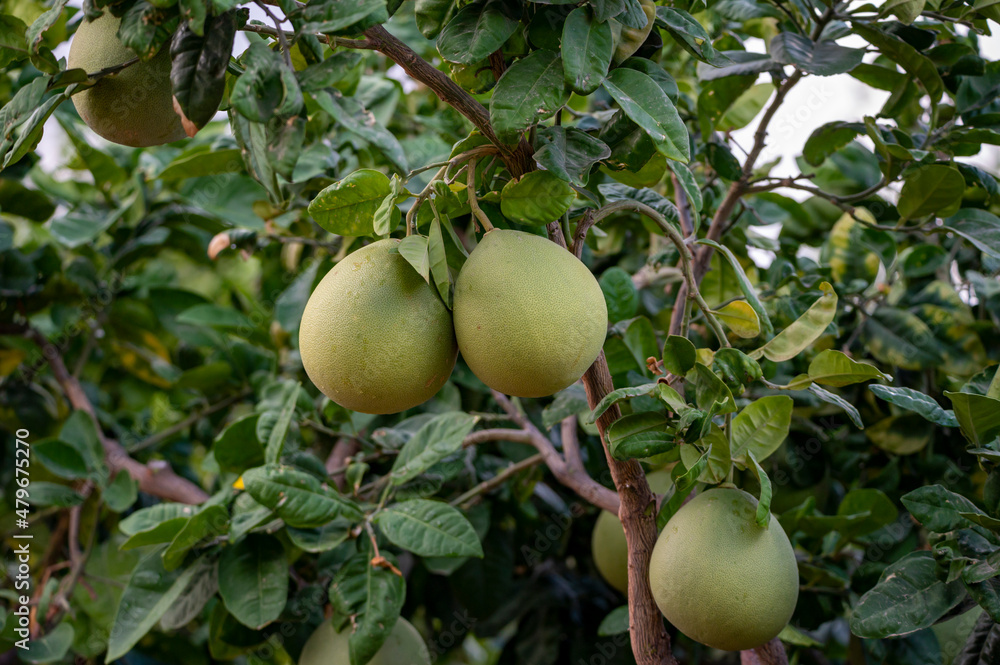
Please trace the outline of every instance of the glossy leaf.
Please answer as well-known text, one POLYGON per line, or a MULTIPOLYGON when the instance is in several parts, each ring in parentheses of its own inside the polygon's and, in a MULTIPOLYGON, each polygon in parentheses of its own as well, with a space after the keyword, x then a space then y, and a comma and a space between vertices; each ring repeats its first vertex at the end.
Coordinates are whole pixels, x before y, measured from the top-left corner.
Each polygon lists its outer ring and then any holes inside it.
POLYGON ((484 0, 467 5, 458 11, 438 35, 437 45, 442 57, 451 62, 470 64, 486 59, 490 54, 499 49, 515 31, 519 24, 515 10, 506 0, 484 0))
POLYGON ((369 169, 360 169, 321 191, 312 201, 309 206, 309 214, 326 230, 339 235, 354 236, 370 236, 374 234, 374 215, 380 204, 391 191, 390 180, 383 173, 369 169))
POLYGON ((483 551, 478 536, 470 523, 458 510, 445 503, 420 499, 395 504, 378 513, 376 520, 381 530, 392 543, 419 556, 432 557, 483 557, 483 551))
POLYGON ((945 227, 957 234, 971 243, 978 249, 994 259, 1000 259, 1000 218, 985 210, 973 209, 960 210, 945 221, 945 227))
POLYGON ((357 511, 346 498, 339 495, 334 489, 322 484, 313 476, 289 467, 273 466, 252 468, 242 475, 247 492, 260 504, 275 511, 291 527, 317 527, 327 523, 342 513, 347 516, 355 515, 357 511))
POLYGON ((757 316, 761 331, 766 335, 773 335, 773 327, 766 309, 757 294, 754 286, 750 281, 742 265, 734 253, 728 248, 714 241, 708 239, 704 239, 697 242, 712 247, 723 254, 733 269, 747 302, 753 309, 757 316))
POLYGON ((659 152, 668 158, 687 163, 690 157, 687 132, 674 106, 660 87, 648 76, 636 70, 625 68, 618 68, 613 71, 604 82, 604 87, 629 118, 642 128, 653 141, 659 152))
POLYGON ((810 379, 816 383, 836 387, 840 387, 870 380, 891 380, 891 376, 886 375, 873 365, 856 361, 839 351, 828 349, 820 353, 810 362, 808 374, 810 379))
POLYGON ((792 359, 808 347, 823 334, 836 315, 838 297, 830 284, 823 282, 820 286, 823 295, 798 319, 766 344, 749 355, 756 359, 763 356, 775 362, 783 362, 792 359))
POLYGON ((762 462, 776 450, 788 435, 792 415, 793 399, 785 395, 771 395, 762 397, 750 403, 732 420, 731 452, 734 459, 738 459, 751 452, 757 460, 762 462))
POLYGON ((607 22, 596 21, 589 7, 584 6, 576 9, 569 14, 563 26, 561 54, 563 62, 566 84, 577 94, 588 95, 598 88, 607 74, 614 48, 611 28, 607 22))
POLYGON ((539 121, 552 116, 569 99, 565 87, 562 61, 560 56, 552 51, 538 50, 513 64, 498 81, 490 102, 490 118, 498 137, 505 143, 515 143, 520 134, 539 121))
POLYGON ((869 386, 869 390, 881 399, 909 411, 916 413, 931 422, 947 427, 957 427, 959 423, 953 411, 944 409, 931 397, 912 389, 904 387, 873 384, 869 386))
POLYGON ((934 214, 944 217, 954 214, 958 209, 966 187, 964 178, 956 168, 940 164, 932 164, 918 169, 906 179, 902 188, 897 206, 900 215, 907 219, 912 219, 934 214))
POLYGON ((539 129, 535 144, 537 149, 533 157, 538 164, 562 180, 584 187, 588 184, 590 172, 596 163, 611 156, 611 150, 604 142, 578 129, 558 126, 539 129))
POLYGON ((401 485, 415 478, 437 463, 461 449, 463 441, 478 421, 476 417, 462 412, 451 412, 435 416, 419 429, 403 447, 392 468, 392 482, 396 485, 401 485))
POLYGON ((219 591, 228 611, 242 624, 258 630, 277 619, 286 605, 289 579, 288 560, 281 542, 272 536, 261 534, 251 534, 241 542, 224 549, 218 563, 218 579, 219 591))
POLYGON ((541 226, 558 219, 568 210, 575 198, 575 193, 569 183, 548 171, 532 171, 518 180, 512 180, 505 185, 501 193, 501 209, 505 217, 528 225, 541 226))

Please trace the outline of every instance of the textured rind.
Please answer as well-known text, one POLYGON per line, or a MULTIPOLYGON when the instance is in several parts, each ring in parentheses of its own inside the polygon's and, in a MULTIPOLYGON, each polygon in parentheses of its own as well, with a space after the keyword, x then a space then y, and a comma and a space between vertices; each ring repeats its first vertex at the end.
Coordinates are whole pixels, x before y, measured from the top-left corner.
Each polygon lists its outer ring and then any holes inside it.
POLYGON ((466 262, 456 282, 454 305, 455 331, 463 357, 475 375, 490 387, 506 394, 522 397, 540 397, 554 394, 578 380, 601 351, 607 332, 607 308, 600 286, 587 268, 570 253, 545 238, 517 231, 496 229, 487 233, 466 262))
POLYGON ((316 288, 306 305, 300 326, 299 343, 303 366, 317 388, 335 402, 349 409, 372 414, 395 413, 416 406, 431 398, 449 378, 457 358, 457 346, 449 312, 433 290, 399 254, 388 251, 400 241, 386 238, 350 254, 331 269, 316 288))
MULTIPOLYGON (((595 565, 602 577, 614 588, 627 594, 627 566, 628 558, 627 543, 623 527, 617 515, 606 511, 601 511, 592 534, 592 552, 595 565)), ((659 494, 665 493, 672 483, 669 471, 653 471, 646 476, 652 492, 659 494)))
MULTIPOLYGON (((94 86, 74 95, 72 99, 80 116, 95 133, 112 142, 132 147, 143 147, 163 144, 187 138, 181 120, 173 108, 170 75, 171 62, 168 47, 164 46, 150 61, 134 63, 117 74, 101 78, 94 86)), ((135 53, 123 45, 117 35, 121 20, 106 13, 92 22, 83 21, 71 44, 67 62, 69 68, 80 68, 90 73, 121 64, 135 57, 135 53)))
MULTIPOLYGON (((431 660, 425 643, 417 630, 405 618, 399 618, 395 626, 383 646, 367 665, 430 665, 431 660)), ((304 646, 297 665, 350 665, 349 646, 349 636, 347 631, 336 633, 331 621, 324 621, 314 632, 304 646)))
POLYGON ((755 523, 756 499, 739 489, 711 489, 697 496, 679 510, 664 528, 653 551, 650 564, 650 583, 657 605, 670 623, 687 636, 710 647, 733 651, 751 649, 773 639, 788 623, 797 602, 799 578, 793 548, 777 519, 772 514, 767 530, 755 523))

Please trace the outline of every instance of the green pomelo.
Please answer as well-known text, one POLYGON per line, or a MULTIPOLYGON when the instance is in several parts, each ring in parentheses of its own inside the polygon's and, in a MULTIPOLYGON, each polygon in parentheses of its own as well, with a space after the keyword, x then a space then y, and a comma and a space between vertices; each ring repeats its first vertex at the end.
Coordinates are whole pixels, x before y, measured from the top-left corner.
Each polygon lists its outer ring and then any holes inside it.
MULTIPOLYGON (((418 631, 405 619, 400 617, 385 643, 367 665, 430 665, 431 661, 428 650, 418 631)), ((336 633, 331 621, 324 621, 313 633, 304 646, 298 661, 298 665, 350 665, 349 644, 349 635, 347 631, 336 633)))
POLYGON ((653 550, 650 565, 650 581, 653 595, 662 613, 676 628, 689 637, 710 647, 733 651, 750 649, 770 641, 788 624, 797 603, 799 579, 793 548, 777 519, 772 514, 767 528, 759 527, 754 520, 758 501, 745 491, 727 488, 710 490, 698 495, 678 511, 665 526, 653 550))
MULTIPOLYGON (((174 111, 170 75, 171 63, 168 45, 164 45, 150 61, 134 63, 116 74, 103 77, 94 86, 74 95, 72 99, 80 116, 93 131, 107 140, 126 146, 141 147, 164 144, 186 138, 180 116, 174 111)), ((89 74, 135 59, 136 55, 118 39, 117 34, 121 21, 108 13, 93 21, 83 21, 72 40, 68 57, 68 68, 82 68, 89 74)))
MULTIPOLYGON (((592 553, 594 562, 601 576, 613 587, 623 593, 627 593, 627 562, 628 556, 626 539, 624 529, 617 515, 602 510, 596 521, 592 536, 592 553)), ((652 492, 659 494, 665 493, 671 484, 671 476, 669 471, 655 471, 646 476, 652 492)))
POLYGON ((607 310, 603 294, 597 281, 586 267, 568 251, 542 237, 517 231, 496 229, 486 233, 463 267, 457 280, 454 299, 454 321, 459 347, 465 360, 476 376, 493 389, 520 397, 540 397, 554 394, 578 380, 601 352, 607 329, 607 310))
POLYGON ((962 650, 979 618, 983 614, 983 609, 977 606, 967 612, 943 622, 934 625, 932 629, 937 639, 942 655, 942 665, 951 665, 955 659, 962 650))
POLYGON ((335 402, 349 409, 372 414, 396 413, 418 405, 433 397, 449 378, 457 358, 457 348, 451 317, 447 309, 435 292, 399 253, 389 253, 400 241, 386 238, 351 253, 330 270, 315 289, 306 305, 300 326, 299 345, 303 366, 316 387, 335 402))

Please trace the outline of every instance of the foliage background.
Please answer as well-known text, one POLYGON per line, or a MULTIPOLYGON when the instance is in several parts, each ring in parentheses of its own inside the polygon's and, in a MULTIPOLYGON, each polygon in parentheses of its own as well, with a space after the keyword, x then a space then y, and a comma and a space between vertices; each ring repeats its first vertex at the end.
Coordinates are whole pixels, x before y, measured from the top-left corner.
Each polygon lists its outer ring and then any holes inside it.
MULTIPOLYGON (((4 169, 0 175, 0 348, 4 561, 10 561, 16 518, 16 430, 29 429, 32 442, 33 559, 40 631, 30 662, 101 662, 111 643, 131 662, 292 662, 329 602, 344 616, 365 600, 331 592, 331 584, 355 577, 371 543, 339 519, 323 525, 273 512, 232 487, 244 471, 275 460, 371 510, 408 441, 452 442, 450 449, 394 494, 390 508, 418 497, 457 501, 476 537, 461 541, 481 558, 422 556, 380 534, 382 548, 406 575, 405 600, 386 572, 383 611, 410 617, 445 663, 633 663, 620 609, 625 600, 595 575, 588 540, 597 511, 532 459, 539 446, 525 416, 560 453, 577 437, 588 474, 607 488, 613 484, 581 385, 548 400, 523 400, 509 409, 461 364, 437 398, 411 413, 379 418, 344 411, 318 395, 302 372, 296 349, 297 324, 312 285, 359 241, 323 229, 308 207, 325 188, 364 168, 402 176, 478 145, 467 121, 423 86, 412 87, 382 55, 303 39, 290 54, 296 85, 266 38, 246 31, 252 47, 234 66, 256 75, 261 95, 241 93, 234 70, 224 79, 227 122, 216 120, 186 142, 142 151, 95 140, 67 103, 51 114, 74 148, 58 170, 8 139, 30 135, 36 104, 12 112, 14 95, 55 72, 79 13, 58 3, 39 41, 29 47, 22 32, 49 8, 32 0, 4 0, 4 169), (158 567, 170 542, 178 565, 133 599, 153 621, 141 625, 120 601, 137 565, 158 567), (153 473, 143 492, 119 468, 123 461, 114 440, 153 473), (198 521, 170 500, 191 499, 186 479, 212 496, 198 521), (229 583, 267 574, 286 581, 261 598, 229 583), (526 459, 502 485, 480 498, 465 492, 526 459), (234 561, 233 551, 263 553, 251 563, 234 561), (461 448, 473 425, 483 440, 461 448)), ((705 61, 762 38, 773 58, 778 35, 806 33, 827 4, 742 2, 670 6, 694 14, 715 43, 712 51, 696 29, 659 26, 635 68, 652 73, 679 114, 701 207, 701 235, 735 182, 767 191, 744 191, 721 236, 739 268, 715 254, 699 289, 713 311, 758 293, 776 332, 794 324, 832 283, 839 297, 835 310, 788 359, 759 358, 764 380, 723 383, 691 375, 686 398, 701 418, 729 394, 743 411, 765 398, 793 395, 787 438, 755 449, 774 492, 771 505, 799 551, 802 594, 784 646, 798 662, 941 663, 941 644, 929 625, 978 603, 999 621, 997 509, 985 491, 1000 451, 991 387, 1000 350, 1000 237, 995 176, 970 159, 997 139, 996 64, 980 58, 973 30, 989 30, 990 2, 836 4, 886 33, 878 47, 907 62, 899 68, 873 49, 850 75, 889 94, 873 129, 855 109, 840 125, 801 121, 793 96, 789 121, 772 120, 771 141, 810 136, 802 159, 771 172, 781 148, 766 147, 747 175, 739 170, 775 89, 798 69, 821 81, 808 57, 787 49, 782 64, 756 62, 723 75, 705 61), (841 350, 884 371, 853 368, 845 385, 783 391, 827 350, 841 350), (868 593, 891 564, 907 572, 914 586, 868 593), (863 597, 893 609, 882 620, 865 613, 863 597), (831 200, 870 211, 847 216, 831 200), (933 112, 929 92, 939 85, 943 100, 933 112), (915 604, 928 610, 918 618, 900 611, 915 604)), ((591 230, 581 256, 605 288, 612 324, 605 350, 615 388, 646 386, 656 379, 645 358, 691 370, 669 331, 679 283, 678 253, 649 220, 624 209, 591 230)), ((559 120, 606 140, 613 153, 582 182, 567 221, 577 229, 590 192, 594 207, 625 198, 646 201, 681 230, 683 167, 664 158, 603 90, 570 99, 559 120)), ((405 3, 388 25, 393 34, 489 103, 496 72, 480 63, 447 65, 405 3)), ((499 49, 507 67, 559 39, 561 5, 524 3, 518 25, 499 49)), ((661 450, 680 458, 673 505, 690 489, 679 476, 692 467, 703 482, 721 480, 697 465, 712 439, 672 428, 661 450)), ((498 193, 511 174, 486 158, 475 173, 482 207, 496 226, 512 226, 498 193)), ((461 179, 451 192, 433 189, 436 203, 470 245, 475 234, 461 179)), ((737 662, 737 654, 720 654, 675 635, 674 654, 684 662, 737 662)), ((655 396, 644 394, 622 403, 626 416, 666 412, 655 396)), ((0 641, 12 645, 12 571, 7 569, 0 641)), ((718 347, 702 312, 686 333, 700 350, 718 347)), ((186 22, 230 8, 229 3, 177 4, 186 22)), ((735 482, 759 495, 758 475, 744 458, 735 482)), ((155 14, 160 3, 114 3, 118 10, 155 14)), ((449 233, 443 241, 453 275, 462 258, 449 233)), ((433 168, 408 180, 414 195, 430 183, 433 168)), ((731 342, 752 356, 767 335, 731 342)), ((133 40, 167 38, 134 23, 133 40)), ((429 235, 433 214, 424 205, 418 231, 429 235)), ((834 20, 828 38, 843 38, 851 28, 834 20)), ((531 135, 535 143, 554 131, 547 119, 531 135)), ((840 42, 858 49, 869 43, 852 35, 840 42)))

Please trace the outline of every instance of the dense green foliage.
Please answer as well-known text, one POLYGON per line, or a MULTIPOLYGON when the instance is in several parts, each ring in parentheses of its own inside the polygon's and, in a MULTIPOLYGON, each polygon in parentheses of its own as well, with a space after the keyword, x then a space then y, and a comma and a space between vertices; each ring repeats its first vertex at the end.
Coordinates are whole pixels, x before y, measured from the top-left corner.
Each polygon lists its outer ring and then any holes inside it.
MULTIPOLYGON (((966 665, 1000 641, 1000 207, 998 179, 966 158, 1000 142, 1000 65, 981 56, 979 38, 996 27, 1000 5, 990 1, 678 0, 651 5, 637 0, 278 0, 250 8, 231 0, 85 0, 80 10, 61 0, 0 0, 0 423, 4 444, 0 478, 0 649, 27 662, 293 663, 324 616, 349 637, 351 665, 367 663, 404 615, 442 663, 633 663, 625 597, 598 577, 590 551, 597 508, 570 487, 607 506, 615 470, 655 457, 674 481, 655 511, 661 529, 692 492, 729 482, 759 497, 758 525, 775 515, 796 550, 801 593, 781 643, 795 663, 940 664, 942 650, 932 626, 980 606, 985 610, 957 662, 966 665), (450 310, 457 276, 485 226, 563 238, 599 280, 610 320, 603 356, 616 389, 603 397, 574 384, 552 397, 511 401, 487 388, 462 360, 434 398, 401 414, 373 416, 347 410, 321 395, 302 370, 298 328, 310 292, 337 261, 376 237, 400 237, 398 252, 450 310), (111 73, 65 69, 65 45, 84 17, 121 16, 120 40, 145 62, 169 48, 174 103, 196 135, 164 146, 135 149, 100 142, 65 101, 111 73), (815 127, 789 177, 779 176, 768 142, 813 129, 806 101, 801 128, 771 122, 801 81, 844 76, 887 94, 879 113, 815 127), (18 519, 31 519, 32 650, 16 650, 18 519), (751 144, 737 146, 732 131, 759 126, 751 144), (236 29, 251 45, 233 58, 236 29), (607 428, 601 414, 623 415, 607 428), (293 31, 274 30, 283 15, 293 31)), ((708 649, 670 628, 673 653, 683 663, 736 663, 740 656, 708 649)))

